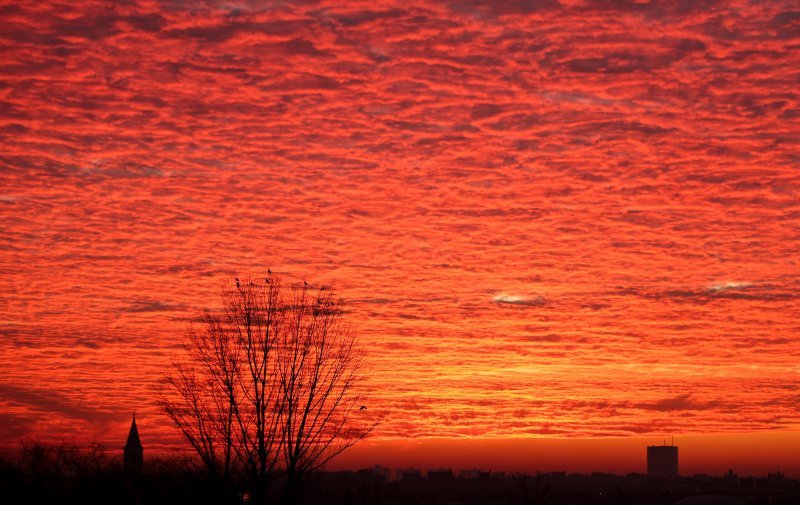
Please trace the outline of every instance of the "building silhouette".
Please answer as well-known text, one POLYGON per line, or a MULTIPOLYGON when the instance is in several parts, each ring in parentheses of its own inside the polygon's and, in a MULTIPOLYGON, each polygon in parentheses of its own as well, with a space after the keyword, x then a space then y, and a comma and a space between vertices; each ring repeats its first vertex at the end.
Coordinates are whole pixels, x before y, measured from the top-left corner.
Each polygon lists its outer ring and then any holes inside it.
POLYGON ((434 469, 428 470, 427 474, 427 478, 429 482, 435 483, 439 483, 452 482, 455 478, 453 473, 451 469, 447 468, 448 469, 443 468, 439 469, 434 469))
POLYGON ((124 445, 123 462, 123 467, 126 477, 133 478, 137 477, 142 474, 143 466, 143 448, 139 436, 134 413, 126 444, 124 445))
POLYGON ((678 476, 678 447, 673 445, 664 445, 660 446, 647 446, 647 474, 650 476, 662 477, 673 476, 678 476))
POLYGON ((491 479, 492 473, 489 471, 485 471, 478 469, 462 469, 459 473, 458 478, 464 480, 475 480, 486 481, 491 479))
POLYGON ((405 482, 417 481, 421 480, 421 470, 416 468, 398 468, 396 471, 396 477, 398 481, 405 482))
POLYGON ((389 481, 391 477, 391 468, 386 467, 379 465, 375 465, 372 467, 370 467, 359 470, 358 473, 362 475, 370 475, 374 477, 378 480, 385 483, 389 481))

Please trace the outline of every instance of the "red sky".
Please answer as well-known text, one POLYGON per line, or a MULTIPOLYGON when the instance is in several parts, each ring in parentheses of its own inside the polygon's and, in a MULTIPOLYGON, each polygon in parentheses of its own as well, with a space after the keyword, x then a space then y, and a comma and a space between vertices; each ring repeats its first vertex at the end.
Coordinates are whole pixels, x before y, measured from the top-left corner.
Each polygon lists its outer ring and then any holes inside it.
POLYGON ((370 404, 388 416, 368 442, 336 464, 480 466, 511 469, 644 470, 644 446, 675 434, 686 471, 719 471, 730 466, 760 474, 779 466, 800 477, 800 342, 800 123, 800 6, 797 2, 589 0, 402 2, 130 1, 122 2, 1 2, 0 7, 0 398, 0 442, 48 436, 122 444, 131 410, 138 412, 143 442, 152 449, 179 440, 153 403, 153 384, 178 353, 181 335, 201 309, 217 307, 220 285, 235 273, 279 272, 288 280, 335 284, 343 296, 371 362, 370 404))

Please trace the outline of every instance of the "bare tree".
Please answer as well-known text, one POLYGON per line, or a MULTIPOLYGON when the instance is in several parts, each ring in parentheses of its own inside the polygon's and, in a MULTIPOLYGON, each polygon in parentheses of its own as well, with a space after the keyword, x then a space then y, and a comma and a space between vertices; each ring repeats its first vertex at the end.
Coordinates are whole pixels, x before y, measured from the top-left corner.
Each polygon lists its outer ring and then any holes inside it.
POLYGON ((324 287, 314 291, 305 285, 302 290, 296 290, 292 298, 280 344, 279 374, 284 404, 280 418, 283 462, 286 473, 286 485, 284 489, 284 503, 295 501, 298 483, 305 475, 322 467, 331 459, 366 436, 374 425, 351 422, 352 414, 363 411, 361 395, 356 391, 362 376, 364 354, 357 344, 353 332, 343 317, 344 312, 332 289, 324 287))
POLYGON ((228 322, 207 312, 202 319, 202 329, 190 328, 187 333, 186 347, 188 352, 188 362, 175 363, 174 372, 163 379, 164 393, 160 399, 161 407, 172 419, 195 450, 210 473, 226 482, 231 480, 233 472, 243 459, 241 446, 238 442, 240 418, 238 409, 242 402, 243 392, 239 382, 239 374, 242 351, 238 340, 227 327, 228 322))
POLYGON ((279 277, 271 274, 264 278, 236 279, 222 288, 222 310, 216 314, 206 312, 198 327, 188 329, 186 343, 186 361, 175 363, 173 372, 164 378, 160 403, 164 411, 175 423, 210 473, 228 483, 243 481, 252 487, 254 501, 263 501, 266 487, 278 475, 285 475, 283 499, 287 502, 296 500, 299 483, 305 475, 319 469, 332 458, 367 435, 377 425, 363 410, 358 389, 364 367, 364 354, 344 317, 341 304, 330 287, 313 288, 307 284, 285 287, 279 277))

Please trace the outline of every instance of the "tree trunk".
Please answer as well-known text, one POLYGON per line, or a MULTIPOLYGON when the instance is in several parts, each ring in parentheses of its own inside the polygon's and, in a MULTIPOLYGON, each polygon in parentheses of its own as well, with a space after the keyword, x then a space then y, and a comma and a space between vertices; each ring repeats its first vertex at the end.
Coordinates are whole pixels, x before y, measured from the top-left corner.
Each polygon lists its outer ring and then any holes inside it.
POLYGON ((289 471, 287 474, 285 486, 283 491, 282 502, 283 505, 294 505, 298 502, 298 498, 297 479, 293 472, 289 471))

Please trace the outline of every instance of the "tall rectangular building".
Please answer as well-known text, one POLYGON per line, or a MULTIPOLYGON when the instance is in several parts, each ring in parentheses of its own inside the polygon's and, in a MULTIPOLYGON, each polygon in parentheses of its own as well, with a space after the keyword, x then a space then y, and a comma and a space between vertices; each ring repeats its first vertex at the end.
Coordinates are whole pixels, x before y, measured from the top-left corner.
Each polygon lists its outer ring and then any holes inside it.
POLYGON ((673 445, 664 445, 662 446, 647 446, 647 474, 651 476, 665 477, 666 476, 678 476, 678 447, 673 445))

